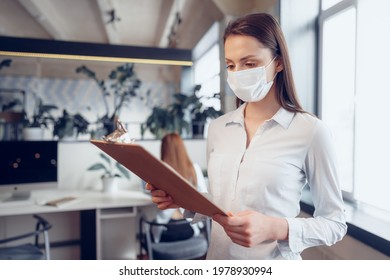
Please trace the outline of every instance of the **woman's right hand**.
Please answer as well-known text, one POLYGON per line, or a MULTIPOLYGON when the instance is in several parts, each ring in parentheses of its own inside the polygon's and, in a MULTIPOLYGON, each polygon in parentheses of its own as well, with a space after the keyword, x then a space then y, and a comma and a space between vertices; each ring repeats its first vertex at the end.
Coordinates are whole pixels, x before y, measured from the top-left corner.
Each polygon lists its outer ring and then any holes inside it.
POLYGON ((180 206, 175 203, 170 195, 168 195, 165 191, 157 189, 152 185, 148 182, 145 187, 146 189, 150 191, 152 198, 152 202, 155 203, 160 210, 163 210, 171 208, 179 208, 180 206))

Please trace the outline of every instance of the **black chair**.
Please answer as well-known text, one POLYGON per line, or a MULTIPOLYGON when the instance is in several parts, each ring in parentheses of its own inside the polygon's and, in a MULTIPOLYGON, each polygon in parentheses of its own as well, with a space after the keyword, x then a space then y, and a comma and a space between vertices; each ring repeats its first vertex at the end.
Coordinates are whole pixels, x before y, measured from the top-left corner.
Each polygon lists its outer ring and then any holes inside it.
POLYGON ((0 246, 7 243, 12 243, 10 242, 26 239, 35 236, 35 240, 34 244, 30 243, 19 245, 13 245, 1 247, 0 248, 0 260, 39 260, 43 259, 50 260, 50 249, 49 236, 48 232, 52 225, 42 217, 37 215, 33 215, 34 218, 37 219, 35 231, 30 232, 16 236, 10 237, 0 240, 0 246), (42 234, 44 237, 44 252, 40 249, 39 242, 39 236, 42 234))
POLYGON ((191 228, 190 222, 184 219, 180 220, 172 220, 167 223, 158 223, 154 221, 150 221, 143 217, 140 220, 140 232, 139 236, 140 242, 140 255, 143 255, 143 251, 146 251, 148 259, 157 260, 182 260, 201 259, 206 255, 209 241, 209 221, 204 222, 205 227, 201 231, 199 235, 195 236, 188 234, 188 228, 191 228), (153 230, 154 227, 161 227, 168 232, 175 233, 164 236, 164 230, 159 241, 154 235, 153 230), (184 239, 178 240, 173 236, 184 236, 187 235, 188 237, 184 239))

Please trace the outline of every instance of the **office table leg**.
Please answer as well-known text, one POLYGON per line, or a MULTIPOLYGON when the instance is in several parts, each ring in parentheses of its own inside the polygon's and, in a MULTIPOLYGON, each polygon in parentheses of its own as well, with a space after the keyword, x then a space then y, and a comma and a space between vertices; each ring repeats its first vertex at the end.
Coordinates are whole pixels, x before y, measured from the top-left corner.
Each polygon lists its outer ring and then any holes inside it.
POLYGON ((95 260, 97 259, 96 224, 96 210, 84 210, 80 212, 80 234, 81 238, 80 251, 80 258, 83 260, 95 260))

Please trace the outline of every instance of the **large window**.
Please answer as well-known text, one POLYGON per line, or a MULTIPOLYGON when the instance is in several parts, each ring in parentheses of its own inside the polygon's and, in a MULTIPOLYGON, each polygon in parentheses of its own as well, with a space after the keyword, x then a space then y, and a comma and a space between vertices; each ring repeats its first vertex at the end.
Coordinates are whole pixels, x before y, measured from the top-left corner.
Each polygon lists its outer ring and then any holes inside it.
POLYGON ((220 93, 220 72, 221 66, 219 44, 219 23, 215 22, 212 26, 196 46, 193 52, 194 60, 194 83, 201 85, 201 89, 198 94, 207 98, 202 99, 206 106, 213 106, 217 110, 221 110, 221 103, 219 99, 211 98, 212 99, 206 97, 211 97, 216 93, 220 93))
POLYGON ((356 6, 348 6, 348 7, 324 19, 322 25, 322 60, 322 75, 320 80, 321 84, 321 104, 320 108, 321 118, 332 127, 337 144, 336 149, 340 166, 340 170, 343 175, 341 178, 341 185, 343 190, 349 193, 353 192, 353 172, 354 130, 354 109, 355 87, 355 70, 356 20, 356 6))
MULTIPOLYGON (((219 45, 220 44, 216 43, 201 57, 195 62, 194 68, 195 72, 194 76, 195 84, 199 84, 202 86, 199 92, 200 96, 210 97, 214 94, 220 92, 220 62, 219 45)), ((202 99, 206 106, 213 106, 217 110, 221 110, 221 105, 220 100, 216 99, 202 99)))
POLYGON ((327 10, 329 8, 342 1, 343 0, 322 0, 321 6, 322 10, 327 10))
POLYGON ((320 117, 330 125, 336 139, 336 147, 339 161, 342 187, 345 195, 360 203, 373 206, 381 210, 390 212, 390 183, 388 177, 390 166, 388 162, 390 158, 389 118, 387 114, 390 101, 390 93, 388 87, 390 59, 388 55, 390 48, 390 39, 387 34, 390 27, 390 19, 387 14, 390 9, 390 1, 382 0, 355 0, 333 1, 322 1, 322 12, 320 18, 320 69, 319 82, 320 88, 319 109, 320 117))

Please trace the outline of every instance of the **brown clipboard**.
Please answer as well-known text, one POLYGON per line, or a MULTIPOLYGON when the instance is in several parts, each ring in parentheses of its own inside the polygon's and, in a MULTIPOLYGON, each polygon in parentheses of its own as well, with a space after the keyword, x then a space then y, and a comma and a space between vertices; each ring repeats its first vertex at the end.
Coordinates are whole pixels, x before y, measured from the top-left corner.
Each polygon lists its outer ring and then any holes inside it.
POLYGON ((221 209, 210 200, 194 188, 189 181, 183 177, 171 167, 167 164, 151 154, 144 148, 137 144, 112 143, 100 140, 90 140, 91 143, 95 145, 103 151, 146 182, 150 183, 156 187, 168 193, 178 205, 188 210, 212 217, 215 214, 219 214, 226 215, 226 212, 221 209))

